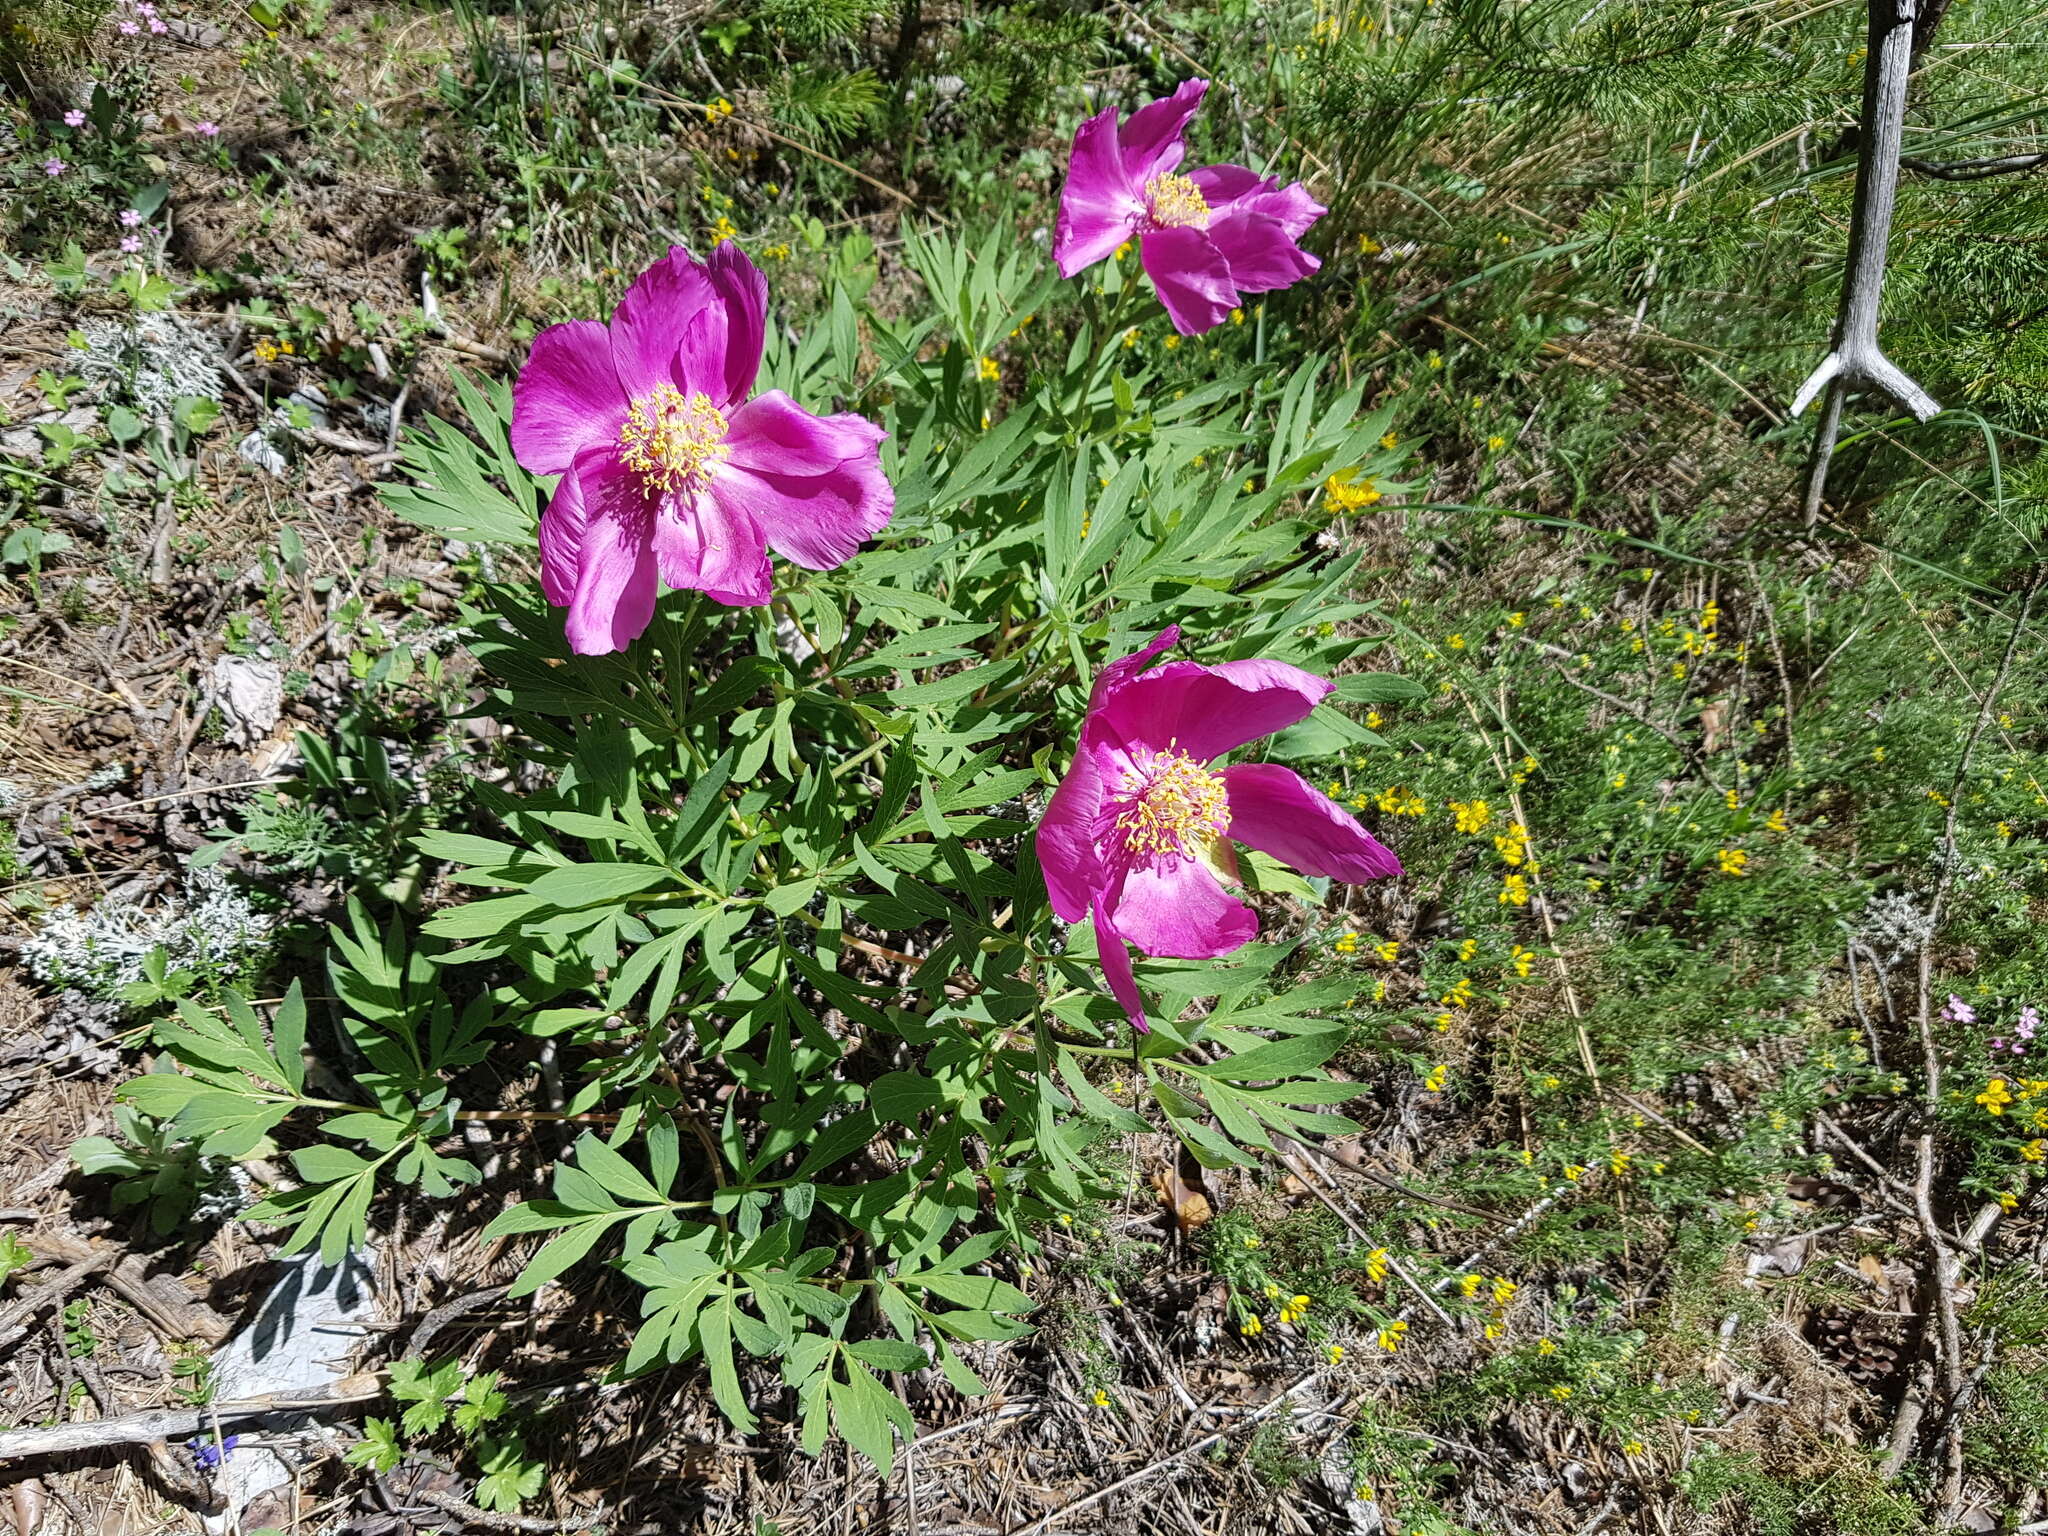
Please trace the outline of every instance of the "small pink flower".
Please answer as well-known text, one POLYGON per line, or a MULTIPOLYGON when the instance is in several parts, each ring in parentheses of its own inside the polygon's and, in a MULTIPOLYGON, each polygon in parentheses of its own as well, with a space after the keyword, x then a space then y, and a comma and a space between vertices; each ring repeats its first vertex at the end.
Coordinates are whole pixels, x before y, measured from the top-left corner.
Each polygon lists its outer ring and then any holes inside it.
POLYGON ((1209 84, 1200 79, 1184 82, 1171 97, 1150 103, 1119 126, 1112 108, 1083 123, 1074 137, 1053 247, 1059 271, 1066 278, 1113 255, 1127 242, 1137 241, 1142 264, 1176 329, 1185 336, 1203 333, 1226 320, 1243 296, 1285 288, 1317 270, 1321 263, 1297 244, 1310 225, 1326 212, 1298 182, 1286 186, 1238 165, 1224 164, 1178 173, 1186 148, 1182 137, 1209 84))
POLYGON ((148 30, 154 35, 162 35, 168 32, 167 24, 152 15, 148 23, 148 30))
POLYGON ((141 237, 132 234, 123 237, 119 243, 120 250, 125 254, 135 254, 141 249, 141 237))
POLYGON ((52 156, 43 163, 43 168, 47 176, 54 178, 63 175, 68 168, 67 163, 60 158, 52 156))
POLYGON ((122 34, 128 36, 137 35, 141 29, 137 23, 131 20, 123 20, 118 25, 118 31, 122 34))
POLYGON ((1037 828, 1036 847, 1053 911, 1069 924, 1092 918, 1106 980, 1135 1030, 1149 1030, 1125 942, 1152 956, 1208 959, 1234 951, 1257 935, 1257 915, 1224 887, 1237 879, 1233 839, 1305 873, 1356 883, 1401 874, 1400 861, 1345 812, 1289 769, 1272 763, 1240 763, 1216 770, 1215 758, 1304 719, 1335 685, 1289 664, 1252 659, 1207 666, 1181 660, 1143 670, 1180 636, 1171 625, 1142 650, 1106 665, 1097 675, 1073 760, 1037 828))
POLYGON ((79 109, 71 109, 64 114, 63 121, 67 127, 76 128, 83 126, 86 120, 86 115, 84 111, 79 109))
POLYGON ((1947 1021, 1959 1023, 1975 1023, 1976 1016, 1973 1007, 1956 994, 1950 994, 1946 1005, 1941 1012, 1940 1017, 1947 1021))
POLYGON ((700 591, 727 605, 765 605, 772 596, 770 549, 808 570, 835 569, 889 521, 895 495, 879 464, 884 431, 855 414, 812 416, 781 390, 753 393, 765 340, 766 281, 734 243, 725 242, 702 264, 679 246, 636 278, 607 325, 584 319, 554 326, 538 335, 515 386, 511 440, 519 463, 534 474, 560 476, 539 535, 543 590, 550 603, 568 609, 565 627, 571 650, 592 656, 622 650, 646 630, 660 585, 700 591))
POLYGON ((2033 1006, 2028 1005, 2023 1008, 2014 1032, 2022 1039, 2030 1041, 2034 1039, 2040 1023, 2039 1013, 2033 1006))
POLYGON ((138 210, 132 209, 122 210, 119 216, 119 221, 122 226, 133 229, 143 222, 143 216, 138 210))
POLYGON ((202 137, 211 138, 217 137, 221 130, 217 124, 210 120, 203 120, 196 124, 194 131, 202 137))

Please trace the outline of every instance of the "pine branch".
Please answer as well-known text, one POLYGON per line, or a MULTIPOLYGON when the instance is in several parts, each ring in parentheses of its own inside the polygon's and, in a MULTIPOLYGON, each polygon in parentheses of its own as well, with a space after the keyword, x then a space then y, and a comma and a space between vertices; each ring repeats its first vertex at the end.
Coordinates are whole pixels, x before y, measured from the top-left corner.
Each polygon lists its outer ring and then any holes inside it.
POLYGON ((2048 166, 2048 153, 2029 154, 1945 162, 1932 161, 1917 157, 1904 157, 1899 161, 1902 167, 1920 174, 1948 181, 1973 181, 2001 175, 2018 174, 2048 166))

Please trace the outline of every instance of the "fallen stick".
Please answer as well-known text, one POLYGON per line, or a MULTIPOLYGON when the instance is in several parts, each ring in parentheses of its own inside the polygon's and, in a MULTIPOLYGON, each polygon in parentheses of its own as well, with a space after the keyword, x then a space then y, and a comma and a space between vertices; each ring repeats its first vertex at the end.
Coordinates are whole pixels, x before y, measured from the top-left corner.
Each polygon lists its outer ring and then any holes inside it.
POLYGON ((151 1410, 104 1419, 0 1432, 0 1463, 33 1457, 56 1455, 116 1446, 188 1439, 213 1432, 215 1425, 282 1414, 315 1413, 376 1400, 385 1394, 382 1379, 372 1373, 342 1379, 332 1393, 304 1395, 275 1394, 189 1409, 151 1410))

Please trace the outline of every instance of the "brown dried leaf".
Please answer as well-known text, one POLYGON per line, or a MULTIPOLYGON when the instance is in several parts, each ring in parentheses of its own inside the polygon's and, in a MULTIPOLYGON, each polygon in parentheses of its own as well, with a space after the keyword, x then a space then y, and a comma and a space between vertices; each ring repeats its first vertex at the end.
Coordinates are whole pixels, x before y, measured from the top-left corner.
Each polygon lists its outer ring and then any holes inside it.
POLYGON ((1177 1167, 1168 1165, 1155 1169, 1151 1176, 1151 1183, 1161 1200, 1174 1215, 1182 1233, 1186 1234, 1212 1221, 1214 1212, 1206 1194, 1183 1179, 1177 1167))

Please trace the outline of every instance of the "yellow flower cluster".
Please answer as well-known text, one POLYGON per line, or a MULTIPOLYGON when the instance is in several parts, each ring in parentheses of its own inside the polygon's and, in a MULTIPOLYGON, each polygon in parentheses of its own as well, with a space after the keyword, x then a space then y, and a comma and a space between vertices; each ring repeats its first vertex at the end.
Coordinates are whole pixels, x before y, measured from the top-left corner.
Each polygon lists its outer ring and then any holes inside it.
POLYGON ((1453 650, 1463 650, 1466 646, 1466 641, 1461 633, 1453 633, 1447 637, 1447 646, 1453 650))
POLYGON ((1334 947, 1336 954, 1349 955, 1357 953, 1359 947, 1358 936, 1351 932, 1346 932, 1335 941, 1334 947))
POLYGON ((1092 1400, 1093 1405, 1098 1408, 1109 1408, 1110 1400, 1106 1390, 1099 1388, 1093 1393, 1092 1400))
POLYGON ((1000 364, 992 357, 984 355, 979 360, 979 377, 986 382, 995 382, 1000 380, 1001 376, 1000 364))
POLYGON ((1468 962, 1474 958, 1478 949, 1478 941, 1474 938, 1467 938, 1459 945, 1458 958, 1461 963, 1468 962))
POLYGON ((1390 939, 1377 944, 1374 949, 1374 954, 1377 959, 1383 962, 1392 963, 1397 960, 1399 952, 1399 941, 1390 939))
POLYGON ((1292 1297, 1279 1311, 1278 1319, 1282 1324, 1291 1325, 1297 1323, 1304 1317, 1311 1304, 1311 1297, 1299 1294, 1292 1297))
POLYGON ((1263 1333, 1263 1323, 1258 1315, 1250 1315, 1240 1325, 1240 1332, 1242 1336, 1249 1338, 1256 1337, 1263 1333))
POLYGON ((776 243, 762 248, 762 254, 764 258, 775 261, 785 261, 791 256, 792 252, 791 246, 786 243, 776 243))
POLYGON ((1440 1005, 1451 1008, 1462 1008, 1469 1005, 1474 995, 1474 985, 1469 977, 1461 977, 1453 985, 1449 991, 1439 998, 1440 1005))
POLYGON ((1985 1108, 1988 1113, 2000 1117, 2015 1100, 2003 1078, 1994 1078, 1989 1081, 1985 1090, 1976 1096, 1975 1102, 1985 1108))
POLYGON ((1775 833, 1784 833, 1790 830, 1785 810, 1781 807, 1773 810, 1765 821, 1766 830, 1775 833))
POLYGON ((1389 1353, 1397 1352, 1409 1328, 1408 1322, 1401 1320, 1395 1320, 1379 1331, 1378 1338, 1379 1347, 1389 1353))
POLYGON ((1375 1248, 1366 1255, 1365 1267, 1368 1278, 1375 1283, 1384 1282, 1390 1268, 1388 1251, 1384 1248, 1375 1248))
POLYGON ((1398 784, 1381 792, 1375 801, 1381 811, 1392 815, 1419 816, 1426 814, 1427 808, 1426 802, 1417 794, 1398 784))
POLYGON ((252 350, 257 361, 266 365, 273 363, 281 356, 295 355, 295 344, 288 339, 279 341, 264 336, 255 342, 252 350))
POLYGON ((1633 1158, 1633 1154, 1621 1148, 1610 1149, 1609 1162, 1610 1170, 1616 1177, 1624 1177, 1629 1174, 1633 1158))
POLYGON ((729 100, 721 96, 704 108, 707 123, 715 124, 734 114, 735 108, 729 100))
POLYGON ((1512 778, 1513 785, 1518 788, 1525 784, 1530 776, 1538 765, 1538 759, 1531 755, 1523 758, 1520 765, 1512 778))
POLYGON ((726 215, 720 214, 711 228, 712 243, 715 247, 733 240, 739 232, 737 228, 726 215))
POLYGON ((1512 948, 1510 960, 1516 976, 1522 978, 1527 978, 1531 973, 1536 956, 1535 952, 1516 944, 1512 948))
POLYGON ((1440 1093, 1446 1085, 1449 1069, 1448 1063, 1438 1063, 1423 1080, 1424 1091, 1431 1093, 1440 1093))
POLYGON ((1476 1273, 1470 1273, 1461 1277, 1459 1283, 1461 1296, 1467 1300, 1473 1299, 1481 1287, 1485 1283, 1483 1275, 1476 1273))
POLYGON ((2040 1163, 2048 1158, 2048 1140, 2036 1138, 2020 1146, 2019 1152, 2022 1159, 2034 1163, 2040 1163))
POLYGON ((1528 831, 1522 823, 1511 823, 1505 834, 1495 836, 1494 843, 1498 854, 1502 861, 1512 867, 1518 867, 1524 864, 1528 849, 1528 831))
POLYGON ((1721 873, 1733 877, 1747 877, 1748 871, 1746 867, 1749 855, 1744 850, 1723 848, 1718 851, 1718 866, 1721 873))
POLYGON ((1363 478, 1360 471, 1356 468, 1332 474, 1324 483, 1325 498, 1341 513, 1349 513, 1371 506, 1383 498, 1372 479, 1363 478))
POLYGON ((1468 802, 1450 801, 1450 807, 1456 819, 1457 832, 1468 835, 1480 833, 1489 823, 1491 818, 1491 808, 1484 799, 1476 799, 1468 802))
POLYGON ((1510 873, 1504 877, 1503 886, 1497 898, 1500 904, 1524 907, 1529 904, 1530 896, 1527 878, 1519 873, 1510 873))

